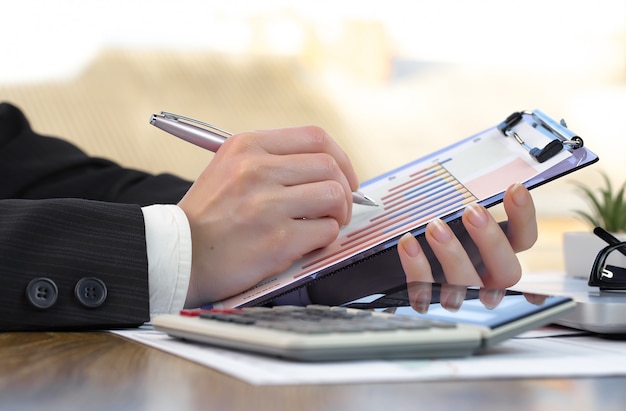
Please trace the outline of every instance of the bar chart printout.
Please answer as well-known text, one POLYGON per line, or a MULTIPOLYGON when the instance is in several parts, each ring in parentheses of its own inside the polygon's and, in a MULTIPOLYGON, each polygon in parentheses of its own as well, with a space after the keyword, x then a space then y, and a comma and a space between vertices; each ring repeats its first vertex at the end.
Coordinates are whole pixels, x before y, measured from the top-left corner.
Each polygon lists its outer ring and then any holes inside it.
MULTIPOLYGON (((437 153, 406 165, 363 184, 360 190, 378 203, 379 207, 354 206, 352 223, 342 228, 338 238, 330 245, 306 255, 284 272, 258 284, 247 292, 223 301, 219 307, 232 307, 241 305, 269 292, 316 275, 320 271, 352 258, 378 245, 424 226, 433 219, 451 214, 463 209, 469 203, 482 200, 503 192, 512 184, 529 180, 571 155, 566 149, 545 163, 535 162, 515 140, 505 137, 496 129, 490 129, 472 138, 464 140, 437 153)), ((545 144, 546 137, 531 127, 520 123, 527 141, 536 145, 545 144)))

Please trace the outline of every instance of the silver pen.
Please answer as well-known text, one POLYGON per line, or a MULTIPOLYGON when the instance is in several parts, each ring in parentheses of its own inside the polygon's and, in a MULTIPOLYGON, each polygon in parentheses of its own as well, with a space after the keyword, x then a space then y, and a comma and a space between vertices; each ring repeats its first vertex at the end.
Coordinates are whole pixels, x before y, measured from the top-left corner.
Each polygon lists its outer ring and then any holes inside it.
MULTIPOLYGON (((216 152, 228 137, 232 136, 232 133, 219 128, 207 123, 187 117, 163 111, 159 114, 153 114, 149 122, 156 127, 188 142, 213 152, 216 152)), ((353 193, 353 203, 370 206, 377 206, 378 204, 361 192, 357 191, 353 193)))

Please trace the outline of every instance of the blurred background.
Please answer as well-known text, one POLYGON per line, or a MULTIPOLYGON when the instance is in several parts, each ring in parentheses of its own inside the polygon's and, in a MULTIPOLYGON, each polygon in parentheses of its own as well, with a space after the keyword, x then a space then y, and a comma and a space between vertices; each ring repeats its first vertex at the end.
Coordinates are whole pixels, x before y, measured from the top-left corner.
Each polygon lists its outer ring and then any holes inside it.
POLYGON ((514 111, 538 108, 558 120, 563 118, 601 158, 598 164, 534 191, 540 222, 539 245, 522 256, 529 270, 561 268, 560 243, 563 231, 588 229, 574 217, 573 210, 587 207, 571 185, 572 179, 594 186, 601 185, 600 170, 608 173, 617 185, 626 180, 626 4, 623 0, 528 0, 524 2, 488 0, 285 1, 135 0, 0 0, 2 15, 0 51, 0 100, 13 102, 25 111, 36 131, 69 139, 91 154, 111 158, 123 164, 153 172, 171 172, 193 180, 210 160, 212 154, 180 141, 148 125, 149 115, 164 110, 194 117, 232 131, 314 124, 324 127, 348 153, 363 181, 443 146, 497 124, 514 111))

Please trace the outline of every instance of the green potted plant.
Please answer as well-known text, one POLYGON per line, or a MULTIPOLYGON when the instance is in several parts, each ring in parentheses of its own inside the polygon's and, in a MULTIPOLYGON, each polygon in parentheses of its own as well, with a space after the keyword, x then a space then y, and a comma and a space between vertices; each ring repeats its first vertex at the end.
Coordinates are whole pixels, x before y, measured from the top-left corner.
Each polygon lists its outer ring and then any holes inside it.
MULTIPOLYGON (((604 184, 598 188, 594 188, 578 183, 574 183, 579 193, 588 204, 589 210, 574 210, 577 216, 589 226, 590 230, 586 232, 565 232, 563 241, 566 272, 568 276, 584 278, 588 278, 596 254, 607 244, 593 233, 593 228, 600 226, 622 241, 626 241, 626 181, 620 186, 614 186, 608 176, 604 173, 600 173, 604 184)), ((613 264, 626 266, 626 258, 615 255, 613 264)))
POLYGON ((618 188, 614 189, 610 180, 606 174, 601 173, 604 183, 604 187, 594 190, 582 184, 576 184, 580 193, 587 201, 592 211, 575 210, 576 214, 592 227, 600 226, 609 232, 616 234, 622 233, 626 233, 626 181, 618 188))

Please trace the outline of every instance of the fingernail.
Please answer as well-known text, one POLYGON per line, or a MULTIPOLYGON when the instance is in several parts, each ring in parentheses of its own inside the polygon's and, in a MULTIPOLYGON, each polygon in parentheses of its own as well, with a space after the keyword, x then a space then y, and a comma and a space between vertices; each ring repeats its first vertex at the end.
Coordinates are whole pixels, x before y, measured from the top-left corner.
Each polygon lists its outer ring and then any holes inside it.
POLYGON ((523 189, 523 187, 520 183, 516 183, 511 186, 510 192, 512 197, 513 202, 518 206, 523 206, 527 204, 529 200, 528 191, 523 189))
POLYGON ((452 291, 448 294, 446 299, 442 302, 442 306, 449 311, 455 312, 458 311, 464 301, 465 295, 465 290, 458 290, 456 291, 452 291))
POLYGON ((427 313, 430 306, 431 298, 432 298, 430 290, 419 290, 416 295, 414 300, 412 302, 412 308, 414 309, 419 313, 423 314, 427 313))
POLYGON ((405 233, 402 237, 400 241, 401 246, 405 252, 409 257, 416 257, 420 254, 421 250, 418 241, 409 233, 405 233))
POLYGON ((468 219, 471 224, 476 227, 481 227, 485 225, 487 221, 487 216, 485 211, 483 207, 482 207, 476 203, 471 203, 466 209, 468 219))
POLYGON ((488 289, 484 291, 483 302, 484 306, 488 309, 492 309, 498 306, 504 296, 504 290, 500 289, 488 289))
POLYGON ((534 294, 524 293, 524 295, 528 302, 532 303, 530 304, 538 305, 538 306, 543 304, 547 298, 547 296, 543 295, 534 294))
POLYGON ((428 226, 428 231, 430 232, 434 239, 440 243, 447 243, 453 238, 453 234, 447 225, 440 219, 436 219, 430 222, 428 226))

